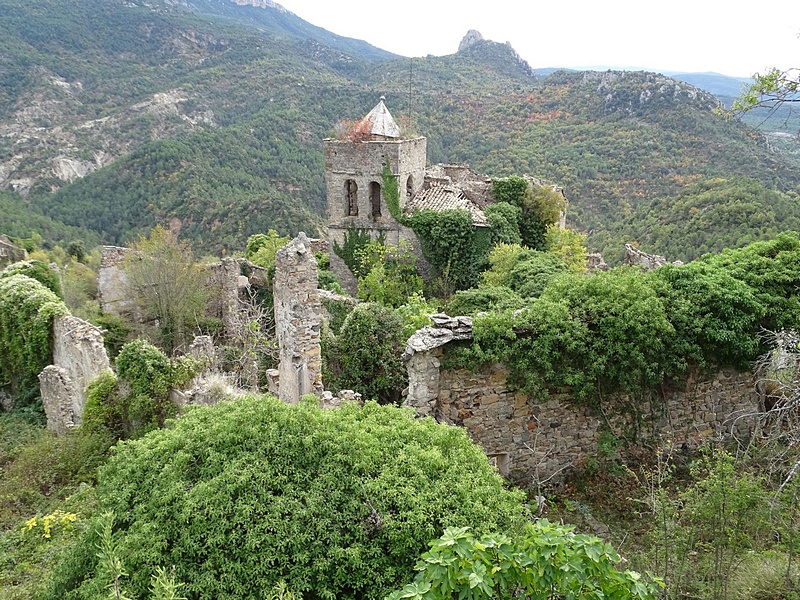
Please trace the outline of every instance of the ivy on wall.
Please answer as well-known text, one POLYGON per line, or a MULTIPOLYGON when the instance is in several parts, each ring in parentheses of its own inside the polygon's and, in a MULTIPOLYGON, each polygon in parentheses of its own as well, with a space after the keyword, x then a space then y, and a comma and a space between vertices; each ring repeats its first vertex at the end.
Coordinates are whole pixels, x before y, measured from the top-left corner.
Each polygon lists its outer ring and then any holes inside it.
POLYGON ((53 321, 56 317, 70 314, 67 307, 55 293, 36 280, 22 273, 0 278, 0 387, 9 386, 13 398, 18 405, 30 403, 38 394, 38 383, 37 376, 52 360, 51 334, 53 321))

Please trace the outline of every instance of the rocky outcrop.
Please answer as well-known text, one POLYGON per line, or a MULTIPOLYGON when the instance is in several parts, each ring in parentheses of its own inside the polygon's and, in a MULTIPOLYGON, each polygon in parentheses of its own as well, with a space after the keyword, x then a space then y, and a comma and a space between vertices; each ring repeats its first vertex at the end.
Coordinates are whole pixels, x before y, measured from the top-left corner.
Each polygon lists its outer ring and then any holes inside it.
POLYGON ((480 32, 473 29, 468 31, 459 44, 458 49, 459 52, 464 50, 479 41, 484 41, 484 38, 480 32))
POLYGON ((53 364, 45 368, 39 376, 42 399, 49 429, 61 435, 71 427, 80 424, 86 402, 85 390, 89 383, 101 373, 110 370, 110 362, 104 346, 102 334, 98 328, 72 315, 56 318, 53 325, 53 364))
POLYGON ((611 268, 606 263, 600 253, 591 253, 587 255, 587 259, 586 266, 588 272, 601 271, 607 271, 611 268))
POLYGON ((676 261, 671 263, 663 256, 645 253, 635 248, 630 244, 625 244, 625 250, 624 265, 639 267, 643 270, 647 271, 669 264, 679 265, 684 264, 680 261, 676 261))

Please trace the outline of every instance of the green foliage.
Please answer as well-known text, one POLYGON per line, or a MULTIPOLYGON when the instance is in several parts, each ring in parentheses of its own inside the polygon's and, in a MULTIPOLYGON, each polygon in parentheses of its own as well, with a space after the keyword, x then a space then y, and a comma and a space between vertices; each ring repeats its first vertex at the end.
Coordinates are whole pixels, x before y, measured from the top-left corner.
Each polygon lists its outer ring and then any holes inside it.
POLYGON ((328 298, 322 298, 321 301, 330 316, 328 326, 335 335, 339 332, 347 317, 353 309, 354 305, 352 301, 348 299, 336 300, 328 298))
POLYGON ((772 239, 784 231, 800 231, 800 205, 795 194, 784 193, 751 178, 728 177, 701 180, 683 189, 675 196, 661 197, 640 204, 629 216, 614 225, 609 232, 602 233, 608 240, 596 238, 593 246, 599 249, 609 248, 612 243, 622 249, 622 242, 637 241, 641 249, 666 256, 670 260, 680 260, 687 262, 707 253, 719 253, 726 249, 740 248, 755 241, 772 239))
POLYGON ((393 403, 400 404, 402 390, 407 386, 407 372, 401 357, 407 338, 404 334, 405 325, 395 310, 376 303, 363 303, 356 306, 345 320, 338 334, 327 343, 325 351, 324 379, 328 388, 335 392, 342 389, 352 389, 361 393, 364 398, 377 400, 381 404, 393 403))
MULTIPOLYGON (((446 527, 472 527, 478 534, 490 531, 509 532, 522 520, 521 493, 506 491, 480 448, 471 443, 463 430, 442 426, 393 407, 347 405, 332 412, 308 403, 291 406, 269 397, 252 397, 191 411, 168 428, 120 446, 101 472, 97 491, 101 512, 114 511, 114 544, 130 577, 125 584, 134 596, 144 597, 156 566, 175 565, 175 578, 187 584, 181 591, 189 598, 269 597, 278 581, 285 581, 289 591, 316 598, 380 598, 412 577, 413 566, 429 540, 440 535, 446 527)), ((49 598, 83 598, 96 586, 95 557, 89 561, 70 560, 59 568, 49 598)), ((92 553, 98 535, 88 530, 71 556, 92 553)))
POLYGON ((655 513, 658 524, 650 533, 657 567, 665 579, 670 599, 691 596, 717 599, 730 598, 732 577, 742 557, 752 550, 759 539, 764 539, 770 530, 765 489, 761 478, 736 468, 736 460, 725 451, 711 449, 691 466, 692 484, 674 498, 660 494, 655 513))
POLYGON ((203 268, 194 262, 189 244, 179 242, 169 231, 161 227, 155 227, 148 237, 140 237, 124 260, 123 268, 143 319, 152 325, 152 338, 169 353, 189 341, 191 332, 198 318, 204 313, 207 299, 206 278, 203 268))
MULTIPOLYGON (((341 246, 334 240, 333 249, 335 254, 341 259, 357 279, 367 275, 369 271, 363 271, 361 262, 358 256, 359 251, 363 248, 373 243, 373 240, 368 230, 356 229, 348 229, 345 233, 343 244, 341 246)), ((374 242, 383 245, 385 241, 385 237, 381 234, 374 242)))
POLYGON ((428 302, 421 293, 414 293, 408 297, 404 303, 396 309, 403 323, 403 330, 402 335, 406 340, 418 330, 424 327, 431 325, 432 322, 429 316, 438 312, 436 306, 428 302))
POLYGON ((520 208, 506 202, 497 202, 488 206, 484 209, 484 213, 491 228, 491 237, 493 246, 500 244, 514 244, 518 245, 522 243, 522 238, 519 231, 519 222, 521 218, 522 212, 520 208))
POLYGON ((440 538, 432 542, 430 550, 423 554, 416 568, 419 572, 414 582, 388 596, 388 600, 448 600, 456 597, 473 600, 503 598, 603 598, 653 600, 658 598, 663 584, 659 581, 649 581, 633 571, 618 571, 614 566, 621 560, 611 546, 594 537, 575 533, 571 527, 553 524, 541 518, 536 523, 527 525, 524 534, 519 537, 491 534, 476 537, 467 527, 447 529, 440 538))
POLYGON ((103 340, 110 357, 112 359, 116 357, 125 343, 129 342, 133 331, 132 326, 123 318, 119 316, 111 314, 104 314, 94 318, 94 324, 103 329, 103 340))
POLYGON ((570 271, 577 273, 586 273, 587 252, 585 235, 571 229, 562 228, 555 224, 551 224, 547 229, 545 236, 545 241, 547 252, 553 254, 561 259, 570 271))
POLYGON ((515 292, 506 286, 494 286, 486 285, 473 289, 458 291, 447 305, 445 312, 450 315, 475 315, 480 312, 499 311, 522 308, 526 302, 515 292))
POLYGON ((401 241, 399 246, 387 245, 373 241, 356 250, 355 257, 359 264, 359 273, 367 273, 358 278, 358 297, 364 300, 396 308, 406 303, 409 297, 422 292, 423 282, 416 271, 416 257, 410 243, 401 241))
POLYGON ((36 280, 55 294, 55 295, 63 300, 64 296, 62 290, 59 274, 42 261, 38 260, 27 260, 11 264, 0 272, 0 279, 19 274, 25 275, 36 280))
POLYGON ((546 246, 545 235, 548 227, 558 221, 560 215, 566 208, 566 201, 560 193, 547 186, 536 185, 521 176, 511 176, 507 178, 492 180, 491 194, 500 205, 508 203, 519 211, 503 210, 503 219, 506 223, 500 222, 501 229, 496 233, 497 241, 508 243, 520 243, 534 250, 544 250, 546 246), (512 241, 514 224, 507 220, 513 215, 517 215, 516 227, 520 240, 519 242, 512 241))
POLYGON ((779 331, 783 329, 797 329, 800 325, 800 296, 796 293, 800 282, 800 234, 793 232, 778 235, 772 240, 753 243, 744 248, 727 250, 715 256, 706 256, 697 261, 716 269, 722 269, 732 277, 745 283, 752 289, 756 299, 767 310, 761 322, 762 327, 771 331, 779 331))
POLYGON ((650 279, 664 301, 669 320, 676 329, 677 339, 686 346, 679 350, 687 360, 703 367, 721 367, 732 366, 746 371, 760 352, 759 332, 765 312, 764 307, 758 300, 754 289, 720 269, 715 269, 707 264, 696 262, 683 266, 667 265, 651 272, 650 279))
POLYGON ((457 290, 473 287, 477 282, 479 274, 485 265, 491 242, 491 230, 474 226, 470 212, 462 209, 442 210, 444 211, 420 210, 406 218, 406 224, 412 228, 419 238, 423 254, 440 279, 443 295, 447 297, 457 290))
POLYGON ((199 364, 188 356, 171 360, 156 347, 141 339, 137 339, 124 345, 115 361, 119 379, 109 372, 101 374, 87 386, 87 401, 84 417, 84 426, 87 430, 104 432, 118 439, 125 439, 139 437, 148 431, 164 425, 166 419, 175 415, 177 409, 169 399, 170 390, 185 384, 196 374, 199 364))
POLYGON ((30 404, 38 395, 38 375, 52 360, 51 335, 53 320, 57 317, 69 314, 66 307, 56 294, 34 279, 21 274, 0 278, 0 386, 10 386, 12 396, 18 405, 30 404))
POLYGON ((482 284, 488 286, 509 286, 511 270, 522 260, 530 256, 532 251, 519 244, 512 244, 500 243, 493 247, 488 257, 489 268, 482 273, 482 284))
POLYGON ((274 229, 270 229, 267 234, 257 234, 249 237, 246 244, 245 257, 255 264, 268 270, 275 268, 275 258, 278 250, 289 243, 290 239, 287 237, 281 237, 274 229))
POLYGON ((383 166, 382 175, 382 188, 383 196, 390 214, 394 218, 399 222, 403 222, 403 217, 400 205, 400 193, 397 178, 392 174, 388 159, 387 159, 383 166))
POLYGON ((562 259, 551 253, 535 251, 530 251, 525 257, 520 259, 511 270, 508 276, 508 286, 523 298, 535 298, 540 296, 550 281, 557 276, 569 272, 569 269, 562 259))
POLYGON ((569 391, 574 400, 596 403, 614 393, 637 394, 661 382, 675 367, 675 358, 670 354, 675 330, 667 319, 662 301, 639 273, 625 268, 588 277, 567 274, 552 281, 539 299, 518 313, 491 314, 477 318, 474 324, 474 345, 467 353, 477 362, 503 362, 511 368, 510 383, 538 397, 555 388, 569 391))

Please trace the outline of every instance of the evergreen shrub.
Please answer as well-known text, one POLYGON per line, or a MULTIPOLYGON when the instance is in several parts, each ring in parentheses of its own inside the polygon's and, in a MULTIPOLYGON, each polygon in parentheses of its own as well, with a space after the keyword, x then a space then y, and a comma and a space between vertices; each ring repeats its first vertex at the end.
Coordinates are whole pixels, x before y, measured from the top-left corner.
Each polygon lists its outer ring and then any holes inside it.
MULTIPOLYGON (((277 581, 306 598, 381 598, 413 577, 413 566, 431 539, 440 536, 446 527, 472 527, 477 534, 495 531, 513 534, 525 519, 520 492, 507 490, 479 447, 472 443, 462 429, 440 425, 429 419, 417 419, 406 410, 369 403, 362 407, 351 404, 336 410, 320 410, 314 401, 291 406, 271 397, 250 397, 192 410, 165 429, 154 432, 137 441, 121 443, 98 477, 98 513, 111 512, 115 515, 115 546, 130 577, 128 588, 134 597, 146 597, 151 576, 159 565, 175 565, 175 579, 186 584, 182 591, 189 599, 268 598, 277 581)), ((95 574, 97 534, 90 527, 55 576, 48 598, 61 600, 104 596, 107 582, 95 574)))

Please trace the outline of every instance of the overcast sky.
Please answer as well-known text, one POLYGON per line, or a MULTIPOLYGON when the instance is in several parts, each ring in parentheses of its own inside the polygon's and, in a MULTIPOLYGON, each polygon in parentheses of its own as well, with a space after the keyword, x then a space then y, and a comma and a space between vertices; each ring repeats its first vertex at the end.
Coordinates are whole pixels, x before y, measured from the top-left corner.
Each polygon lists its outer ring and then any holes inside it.
POLYGON ((460 40, 469 29, 476 29, 487 39, 510 43, 533 68, 556 67, 636 67, 659 71, 716 72, 732 76, 746 77, 770 67, 786 69, 800 66, 800 0, 774 0, 744 3, 739 0, 673 0, 669 1, 625 0, 486 0, 469 2, 452 0, 400 0, 396 2, 377 0, 275 0, 307 21, 341 35, 365 40, 376 46, 404 56, 446 55, 456 51, 460 40))

